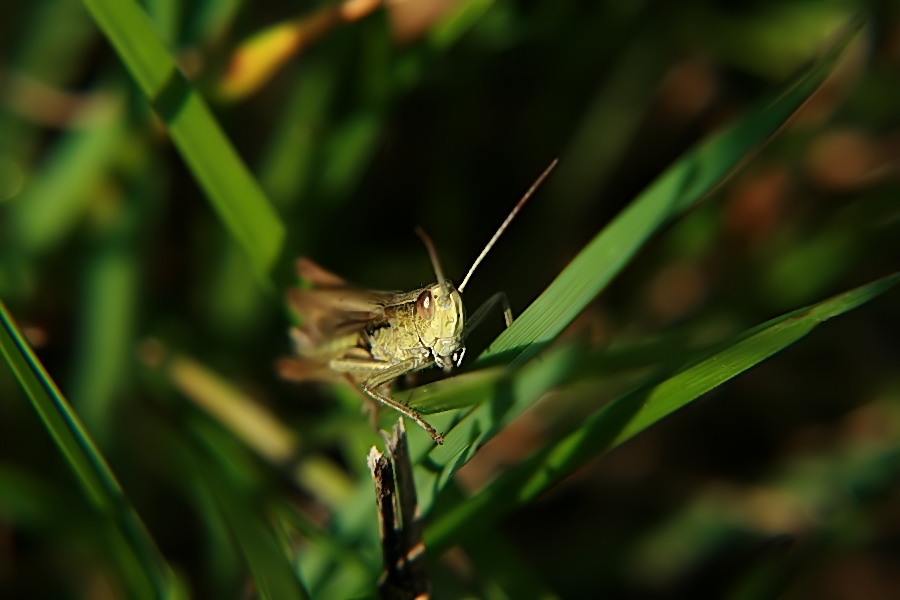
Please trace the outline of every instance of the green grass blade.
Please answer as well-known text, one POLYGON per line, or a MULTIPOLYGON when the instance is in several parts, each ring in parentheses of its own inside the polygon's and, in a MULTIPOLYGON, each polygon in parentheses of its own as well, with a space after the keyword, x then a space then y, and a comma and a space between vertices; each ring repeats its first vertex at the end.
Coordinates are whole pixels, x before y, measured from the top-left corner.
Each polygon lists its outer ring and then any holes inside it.
MULTIPOLYGON (((751 112, 730 127, 703 143, 673 166, 632 203, 583 250, 549 287, 481 356, 481 365, 492 356, 513 359, 515 365, 522 364, 558 335, 623 267, 655 231, 698 201, 725 177, 761 143, 770 137, 809 97, 832 70, 844 45, 839 45, 776 101, 751 112)), ((453 472, 468 460, 477 448, 548 389, 565 377, 577 356, 565 358, 565 366, 554 367, 555 358, 547 357, 538 365, 530 365, 508 385, 486 382, 469 396, 480 396, 481 405, 461 418, 457 412, 428 418, 439 431, 448 431, 444 445, 429 451, 430 468, 421 478, 428 482, 420 492, 420 501, 427 513, 431 500, 453 472)), ((417 390, 409 401, 413 406, 423 406, 435 401, 417 390)), ((445 383, 439 383, 430 390, 437 396, 445 383)), ((414 434, 410 443, 416 448, 418 439, 414 434)))
POLYGON ((178 440, 173 440, 173 446, 177 446, 193 477, 196 490, 206 498, 206 504, 228 532, 235 549, 240 553, 252 578, 257 596, 262 600, 303 600, 309 597, 290 560, 291 550, 278 535, 269 517, 270 510, 265 507, 257 481, 258 473, 254 468, 246 469, 252 464, 238 441, 222 430, 204 420, 196 419, 191 425, 195 438, 201 443, 194 447, 185 446, 178 440))
POLYGON ((153 209, 162 194, 158 179, 158 162, 146 160, 132 172, 127 187, 99 186, 94 199, 98 204, 120 206, 116 219, 98 221, 92 229, 88 250, 80 275, 81 299, 78 303, 78 324, 73 375, 67 388, 68 397, 95 440, 103 446, 119 425, 115 417, 123 401, 127 401, 127 391, 132 371, 140 306, 143 265, 140 244, 142 233, 154 225, 153 209))
POLYGON ((36 254, 45 251, 57 243, 74 228, 83 215, 90 198, 90 192, 103 172, 109 169, 109 161, 120 149, 123 137, 122 128, 117 124, 104 124, 90 129, 65 133, 40 170, 40 176, 35 178, 12 206, 11 216, 14 224, 15 240, 26 254, 36 254))
MULTIPOLYGON (((421 513, 427 515, 454 472, 467 462, 478 448, 549 389, 571 379, 585 353, 573 344, 554 349, 538 361, 527 361, 561 332, 660 227, 684 212, 716 186, 760 145, 779 129, 810 96, 833 69, 843 49, 853 37, 849 35, 774 102, 766 102, 694 149, 667 171, 610 224, 576 258, 551 285, 483 354, 479 363, 483 366, 491 358, 513 360, 518 368, 511 376, 492 372, 483 377, 454 382, 444 381, 397 397, 427 413, 454 405, 444 394, 444 386, 458 388, 475 407, 427 416, 429 422, 446 435, 444 445, 435 448, 427 435, 412 428, 409 433, 413 456, 417 457, 417 491, 421 513)), ((483 509, 476 503, 469 517, 468 503, 438 520, 432 527, 428 543, 443 548, 457 538, 453 532, 454 524, 465 525, 468 518, 475 519, 483 509)), ((507 500, 518 506, 515 488, 507 500)))
POLYGON ((133 0, 84 0, 95 21, 113 45, 142 92, 166 125, 177 148, 229 231, 246 252, 260 281, 269 286, 269 274, 281 252, 285 237, 285 226, 253 177, 219 126, 208 106, 179 70, 174 59, 155 31, 148 17, 133 0))
POLYGON ((520 363, 531 357, 567 327, 587 305, 624 267, 650 237, 664 225, 697 203, 719 184, 761 144, 774 135, 809 98, 832 71, 844 49, 856 33, 856 29, 773 102, 765 102, 732 125, 702 143, 667 170, 592 240, 549 286, 480 357, 480 361, 498 356, 520 363))
POLYGON ((174 576, 141 520, 123 492, 111 470, 65 399, 14 323, 4 304, 0 301, 0 350, 65 458, 75 472, 78 481, 90 500, 109 521, 114 524, 120 541, 119 546, 131 554, 130 559, 140 567, 141 582, 129 577, 127 582, 140 597, 176 597, 174 576))
POLYGON ((439 553, 466 536, 475 533, 484 523, 492 523, 505 512, 531 501, 541 493, 608 449, 618 445, 690 402, 804 337, 822 322, 855 308, 882 294, 900 281, 900 274, 894 274, 813 305, 779 317, 744 333, 712 355, 703 358, 661 383, 644 385, 623 396, 595 414, 574 432, 545 448, 518 466, 507 471, 481 492, 438 518, 426 531, 426 545, 431 552, 439 553))
POLYGON ((569 381, 583 361, 584 349, 582 344, 570 343, 553 348, 542 357, 513 372, 502 369, 486 369, 418 388, 407 394, 397 394, 397 398, 403 401, 410 397, 419 401, 409 403, 415 407, 439 408, 453 397, 476 406, 430 415, 426 418, 438 431, 446 433, 443 445, 436 447, 428 434, 418 428, 409 427, 408 434, 411 451, 416 467, 417 493, 421 514, 429 514, 438 496, 456 471, 472 458, 478 449, 547 392, 569 381))
POLYGON ((493 4, 493 0, 466 0, 462 2, 456 3, 448 13, 437 22, 429 34, 429 39, 435 48, 444 49, 451 45, 472 28, 484 14, 493 4))

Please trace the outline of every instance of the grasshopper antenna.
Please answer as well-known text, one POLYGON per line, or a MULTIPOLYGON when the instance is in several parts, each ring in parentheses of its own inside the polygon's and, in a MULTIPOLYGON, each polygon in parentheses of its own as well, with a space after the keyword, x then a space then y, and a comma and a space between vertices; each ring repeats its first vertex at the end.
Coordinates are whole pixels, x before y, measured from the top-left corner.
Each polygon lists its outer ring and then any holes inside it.
POLYGON ((551 163, 530 187, 514 207, 484 248, 471 267, 462 282, 457 289, 461 294, 470 278, 475 270, 517 214, 539 186, 558 164, 558 159, 554 159, 551 163))
POLYGON ((425 245, 434 270, 437 278, 437 282, 446 293, 445 279, 433 241, 421 227, 416 226, 415 231, 425 245))

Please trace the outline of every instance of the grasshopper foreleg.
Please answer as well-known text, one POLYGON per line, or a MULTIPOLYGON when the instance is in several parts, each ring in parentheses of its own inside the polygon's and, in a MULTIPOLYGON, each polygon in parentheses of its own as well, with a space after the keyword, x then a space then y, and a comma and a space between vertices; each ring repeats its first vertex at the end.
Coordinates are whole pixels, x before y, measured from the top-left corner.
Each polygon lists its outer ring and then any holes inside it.
POLYGON ((397 411, 417 423, 420 427, 428 432, 437 444, 443 444, 443 437, 414 409, 378 392, 377 388, 404 374, 430 366, 431 362, 423 364, 418 359, 410 359, 392 364, 368 359, 344 357, 346 358, 332 360, 329 366, 333 369, 351 376, 355 375, 360 387, 366 396, 397 411), (365 373, 368 377, 363 378, 365 373))
POLYGON ((505 323, 507 328, 510 326, 513 320, 511 308, 507 297, 505 293, 501 291, 494 294, 479 307, 471 317, 467 319, 465 331, 466 336, 482 322, 489 312, 498 304, 502 305, 505 323))
POLYGON ((420 427, 428 432, 436 443, 440 445, 443 443, 443 437, 412 408, 378 392, 366 382, 361 383, 362 390, 370 397, 395 410, 417 423, 420 427))

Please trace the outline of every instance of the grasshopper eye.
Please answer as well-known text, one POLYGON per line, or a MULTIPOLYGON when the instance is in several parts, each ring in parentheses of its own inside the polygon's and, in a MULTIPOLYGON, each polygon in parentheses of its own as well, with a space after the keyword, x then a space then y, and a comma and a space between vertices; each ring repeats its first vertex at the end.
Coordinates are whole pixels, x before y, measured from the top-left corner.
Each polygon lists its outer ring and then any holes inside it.
POLYGON ((420 318, 430 321, 433 317, 434 309, 434 302, 432 294, 430 290, 424 290, 419 296, 416 302, 416 311, 420 318))

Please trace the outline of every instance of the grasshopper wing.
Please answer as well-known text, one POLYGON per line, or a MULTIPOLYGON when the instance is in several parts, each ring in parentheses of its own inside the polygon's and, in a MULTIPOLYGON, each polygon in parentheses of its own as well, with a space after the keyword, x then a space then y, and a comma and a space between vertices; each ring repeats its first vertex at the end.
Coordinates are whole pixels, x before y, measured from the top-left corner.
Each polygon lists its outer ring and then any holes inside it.
POLYGON ((296 260, 295 267, 296 271, 300 279, 317 288, 323 289, 346 288, 350 286, 340 277, 326 270, 308 258, 302 257, 296 260))
POLYGON ((308 259, 302 258, 297 261, 297 271, 304 283, 314 285, 312 289, 298 287, 288 291, 288 306, 299 325, 290 331, 297 353, 302 358, 328 360, 355 346, 360 333, 383 324, 385 320, 385 307, 396 296, 396 292, 384 292, 361 290, 351 287, 339 277, 320 267, 308 259))

